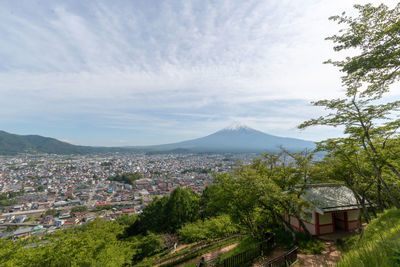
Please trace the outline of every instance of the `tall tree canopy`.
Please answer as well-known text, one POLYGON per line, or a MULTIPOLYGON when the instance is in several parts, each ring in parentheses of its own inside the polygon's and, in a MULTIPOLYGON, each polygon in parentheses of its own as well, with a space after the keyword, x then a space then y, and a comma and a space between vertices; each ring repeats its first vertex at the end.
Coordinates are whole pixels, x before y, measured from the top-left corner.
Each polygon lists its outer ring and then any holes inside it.
POLYGON ((135 222, 131 226, 127 228, 126 233, 128 235, 144 234, 148 231, 159 232, 174 232, 188 222, 195 222, 200 216, 199 206, 200 198, 195 192, 188 188, 183 189, 179 187, 172 192, 170 196, 165 196, 159 199, 156 199, 146 207, 135 222))
MULTIPOLYGON (((312 154, 306 153, 295 153, 291 154, 286 151, 283 151, 277 154, 264 154, 262 158, 256 159, 250 164, 244 165, 237 169, 231 174, 220 174, 215 177, 214 187, 209 196, 211 200, 208 204, 215 208, 216 203, 220 203, 218 210, 223 210, 222 205, 233 221, 240 224, 250 234, 256 238, 262 239, 266 231, 272 228, 285 226, 294 231, 291 226, 285 219, 285 213, 299 218, 300 220, 302 209, 306 204, 300 197, 303 192, 302 185, 308 183, 313 171, 312 162, 312 154)), ((305 225, 304 230, 307 232, 305 225)))
POLYGON ((351 17, 344 14, 330 18, 347 27, 338 34, 327 38, 335 43, 334 50, 339 51, 353 48, 358 54, 340 61, 327 61, 340 69, 345 74, 342 78, 342 83, 346 90, 346 94, 344 98, 317 101, 312 103, 316 106, 321 106, 330 112, 326 115, 305 122, 298 127, 303 128, 316 125, 339 126, 344 127, 345 137, 326 140, 320 143, 319 148, 327 151, 333 155, 339 155, 349 163, 357 173, 358 177, 372 181, 382 188, 392 205, 400 208, 399 200, 394 194, 399 191, 400 182, 399 147, 399 135, 400 119, 399 115, 400 101, 394 101, 383 98, 383 94, 389 91, 391 85, 395 87, 400 75, 400 3, 392 9, 383 4, 376 7, 370 4, 364 5, 354 5, 359 15, 355 17, 351 17), (360 158, 369 163, 370 168, 365 168, 362 172, 359 163, 360 158))
POLYGON ((328 61, 341 69, 346 74, 343 78, 343 82, 346 87, 350 89, 354 84, 365 83, 366 87, 363 91, 364 94, 375 95, 380 95, 389 90, 389 85, 399 79, 400 73, 400 2, 392 9, 383 4, 376 7, 371 4, 354 6, 358 13, 357 17, 347 16, 345 12, 340 15, 331 17, 330 19, 344 25, 348 26, 341 30, 339 34, 326 38, 335 42, 334 51, 340 51, 350 49, 354 49, 360 53, 352 57, 348 57, 341 61, 328 61))

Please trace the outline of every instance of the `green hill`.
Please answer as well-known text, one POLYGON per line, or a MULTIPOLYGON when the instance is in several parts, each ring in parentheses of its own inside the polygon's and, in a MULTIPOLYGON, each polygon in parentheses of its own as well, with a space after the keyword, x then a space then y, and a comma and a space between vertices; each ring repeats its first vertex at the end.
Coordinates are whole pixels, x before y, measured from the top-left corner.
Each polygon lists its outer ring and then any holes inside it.
POLYGON ((0 155, 13 155, 21 153, 38 153, 61 154, 81 154, 85 153, 94 152, 95 150, 94 148, 82 146, 78 146, 63 142, 53 138, 44 137, 37 135, 23 135, 11 134, 4 131, 0 131, 0 155))

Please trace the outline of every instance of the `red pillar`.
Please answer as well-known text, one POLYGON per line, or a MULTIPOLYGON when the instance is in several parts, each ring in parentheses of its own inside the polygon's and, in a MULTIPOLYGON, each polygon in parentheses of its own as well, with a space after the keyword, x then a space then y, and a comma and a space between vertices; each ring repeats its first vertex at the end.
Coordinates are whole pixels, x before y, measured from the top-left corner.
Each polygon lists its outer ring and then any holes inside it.
POLYGON ((316 211, 315 214, 315 225, 316 235, 320 235, 319 219, 319 215, 316 211))

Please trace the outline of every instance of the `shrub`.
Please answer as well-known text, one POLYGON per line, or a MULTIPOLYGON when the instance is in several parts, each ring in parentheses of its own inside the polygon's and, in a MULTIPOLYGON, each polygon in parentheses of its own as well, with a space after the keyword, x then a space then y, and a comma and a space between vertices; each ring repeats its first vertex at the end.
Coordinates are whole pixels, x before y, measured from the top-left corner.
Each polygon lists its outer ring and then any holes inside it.
POLYGON ((229 216, 227 215, 222 215, 214 218, 203 220, 199 220, 193 223, 189 223, 185 224, 182 228, 177 231, 182 241, 186 243, 196 242, 196 241, 226 237, 238 232, 237 226, 233 224, 229 216))
POLYGON ((312 238, 313 237, 308 237, 302 234, 299 234, 297 238, 297 244, 299 248, 299 252, 301 253, 308 254, 318 254, 322 253, 325 249, 325 243, 318 239, 312 238))

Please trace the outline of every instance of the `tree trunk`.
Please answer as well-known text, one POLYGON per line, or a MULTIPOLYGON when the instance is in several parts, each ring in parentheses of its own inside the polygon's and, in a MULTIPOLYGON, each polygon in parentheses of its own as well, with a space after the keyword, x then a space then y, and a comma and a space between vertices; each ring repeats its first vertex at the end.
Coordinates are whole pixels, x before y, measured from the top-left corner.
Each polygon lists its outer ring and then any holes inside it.
POLYGON ((377 194, 378 208, 380 212, 382 212, 384 208, 383 206, 381 193, 382 189, 382 186, 380 180, 378 180, 377 189, 377 194))
POLYGON ((361 207, 361 211, 367 223, 369 223, 371 219, 368 213, 368 210, 365 205, 365 197, 360 198, 357 194, 353 191, 354 194, 361 207))

